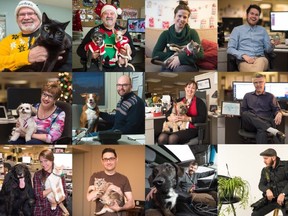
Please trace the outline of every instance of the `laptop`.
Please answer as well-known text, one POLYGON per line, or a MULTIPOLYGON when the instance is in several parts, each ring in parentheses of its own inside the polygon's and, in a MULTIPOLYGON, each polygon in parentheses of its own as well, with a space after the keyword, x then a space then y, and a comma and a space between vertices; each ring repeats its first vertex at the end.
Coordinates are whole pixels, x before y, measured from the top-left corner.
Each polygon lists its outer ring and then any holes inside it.
POLYGON ((0 106, 0 121, 7 121, 8 119, 7 112, 5 106, 0 106))
POLYGON ((203 179, 198 179, 197 182, 196 188, 192 191, 195 192, 206 192, 211 191, 211 187, 214 181, 217 176, 216 172, 215 174, 214 174, 212 179, 210 179, 208 180, 207 178, 208 183, 204 184, 203 181, 203 179), (210 182, 208 181, 210 180, 210 182))

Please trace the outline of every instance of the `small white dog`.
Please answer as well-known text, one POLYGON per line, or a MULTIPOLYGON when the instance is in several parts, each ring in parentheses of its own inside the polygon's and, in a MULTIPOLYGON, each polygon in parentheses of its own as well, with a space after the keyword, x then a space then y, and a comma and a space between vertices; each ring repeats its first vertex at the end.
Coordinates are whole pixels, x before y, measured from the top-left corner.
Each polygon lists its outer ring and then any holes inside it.
POLYGON ((15 141, 20 137, 21 131, 25 132, 25 138, 26 142, 31 140, 32 134, 36 132, 37 130, 37 126, 35 121, 32 117, 36 115, 36 110, 32 105, 27 103, 24 103, 17 107, 17 112, 19 116, 18 121, 20 125, 20 126, 15 129, 12 133, 12 137, 10 139, 11 141, 15 141))

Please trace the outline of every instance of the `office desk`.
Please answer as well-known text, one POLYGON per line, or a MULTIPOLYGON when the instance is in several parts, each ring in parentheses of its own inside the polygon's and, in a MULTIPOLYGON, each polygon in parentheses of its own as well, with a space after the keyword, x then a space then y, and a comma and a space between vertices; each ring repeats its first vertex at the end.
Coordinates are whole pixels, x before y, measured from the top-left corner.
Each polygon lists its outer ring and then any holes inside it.
MULTIPOLYGON (((145 138, 144 134, 140 135, 123 135, 120 137, 122 138, 117 141, 119 143, 116 143, 121 145, 121 144, 138 145, 143 145, 144 143, 145 138), (139 137, 136 139, 130 137, 132 137, 139 137)), ((97 137, 85 137, 87 138, 82 138, 80 142, 77 143, 77 145, 82 144, 86 144, 101 145, 101 144, 99 140, 93 140, 97 137)), ((113 144, 115 144, 114 142, 113 144)))
POLYGON ((158 117, 149 117, 145 118, 145 134, 146 140, 145 144, 155 144, 155 137, 159 135, 162 131, 162 127, 164 122, 166 118, 165 116, 162 116, 158 117))
POLYGON ((284 45, 285 44, 280 44, 282 48, 281 49, 276 46, 274 50, 276 57, 273 61, 273 71, 286 71, 287 73, 288 69, 288 46, 284 45), (283 48, 283 47, 287 47, 287 48, 283 48))
MULTIPOLYGON (((211 122, 210 126, 210 130, 211 144, 240 144, 242 143, 242 139, 240 135, 238 133, 239 128, 240 130, 241 123, 241 119, 238 117, 226 117, 221 115, 219 116, 215 116, 209 115, 209 117, 211 122)), ((284 132, 286 136, 285 143, 286 144, 288 144, 288 114, 285 116, 283 116, 281 124, 277 127, 280 131, 284 132)))
POLYGON ((0 123, 0 144, 8 144, 8 141, 9 137, 11 134, 13 127, 15 127, 16 121, 15 119, 11 120, 4 120, 6 121, 1 120, 0 123))

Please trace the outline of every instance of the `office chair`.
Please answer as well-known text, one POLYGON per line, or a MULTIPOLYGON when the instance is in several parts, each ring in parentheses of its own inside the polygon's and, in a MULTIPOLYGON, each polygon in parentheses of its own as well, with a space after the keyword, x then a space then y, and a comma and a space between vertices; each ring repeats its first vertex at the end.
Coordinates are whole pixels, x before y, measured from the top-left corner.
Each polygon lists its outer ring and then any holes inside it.
MULTIPOLYGON (((184 143, 188 145, 203 144, 203 143, 205 136, 205 132, 208 125, 207 116, 206 118, 206 122, 204 123, 195 123, 194 125, 198 130, 198 136, 188 141, 190 142, 184 143)), ((198 91, 194 94, 199 98, 202 99, 206 106, 207 108, 206 97, 206 91, 198 91)))
POLYGON ((53 143, 56 144, 71 144, 72 140, 72 111, 71 104, 62 101, 58 101, 54 104, 59 107, 65 112, 65 116, 64 129, 60 138, 53 143))
MULTIPOLYGON (((235 71, 239 71, 238 68, 238 64, 237 64, 239 60, 237 60, 237 58, 231 54, 227 54, 227 70, 228 72, 235 71)), ((273 69, 273 61, 276 57, 278 55, 273 52, 269 53, 264 52, 265 56, 268 60, 269 64, 268 65, 268 71, 273 69)))

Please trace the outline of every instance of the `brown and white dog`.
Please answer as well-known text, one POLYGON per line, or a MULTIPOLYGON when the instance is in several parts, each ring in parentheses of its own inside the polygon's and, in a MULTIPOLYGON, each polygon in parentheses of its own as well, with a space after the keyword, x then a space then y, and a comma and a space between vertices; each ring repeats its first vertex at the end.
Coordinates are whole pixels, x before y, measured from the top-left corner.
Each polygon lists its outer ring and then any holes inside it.
POLYGON ((123 67, 122 66, 119 61, 119 59, 123 59, 125 63, 125 67, 129 66, 132 67, 133 71, 135 71, 135 69, 133 65, 127 62, 130 60, 132 60, 131 54, 133 53, 129 44, 129 39, 125 36, 124 35, 126 32, 126 30, 116 30, 114 31, 115 37, 115 43, 114 47, 116 50, 116 56, 118 59, 118 66, 121 67, 123 67))
POLYGON ((82 109, 82 112, 80 118, 80 127, 85 129, 86 125, 88 129, 87 132, 96 132, 97 128, 97 124, 99 119, 99 112, 100 112, 97 104, 99 100, 99 96, 97 94, 93 93, 84 93, 80 95, 84 98, 85 98, 85 104, 82 109))
MULTIPOLYGON (((179 131, 179 129, 181 130, 185 130, 187 125, 187 122, 183 121, 174 122, 170 121, 166 121, 163 123, 163 127, 162 132, 170 132, 170 129, 172 129, 174 133, 175 132, 179 131)), ((171 116, 177 116, 186 115, 188 109, 186 103, 185 103, 182 101, 181 101, 177 103, 174 103, 172 111, 170 115, 171 116)))

